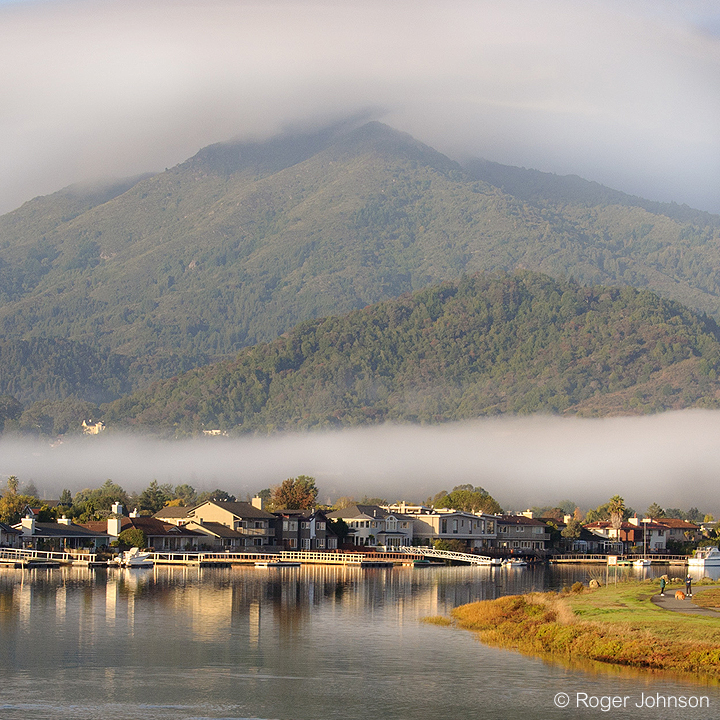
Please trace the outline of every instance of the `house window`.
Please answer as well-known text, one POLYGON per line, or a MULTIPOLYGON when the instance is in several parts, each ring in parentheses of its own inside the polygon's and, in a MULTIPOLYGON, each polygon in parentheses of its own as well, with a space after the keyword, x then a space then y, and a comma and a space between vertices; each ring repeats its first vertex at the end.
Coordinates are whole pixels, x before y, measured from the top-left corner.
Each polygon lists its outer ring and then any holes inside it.
POLYGON ((258 529, 264 527, 264 523, 261 521, 255 521, 254 524, 254 528, 258 529))
POLYGON ((328 538, 328 549, 336 549, 337 547, 337 539, 335 538, 328 538))
POLYGON ((458 533, 458 523, 457 519, 454 519, 453 522, 453 533, 456 534, 458 533))
POLYGON ((317 547, 320 549, 324 549, 325 547, 325 539, 322 538, 318 538, 317 541, 317 547))
POLYGON ((311 542, 309 538, 303 538, 302 541, 302 549, 305 550, 309 550, 310 548, 311 542))
POLYGON ((310 525, 311 524, 307 521, 302 521, 300 525, 301 529, 309 529, 310 525))
POLYGON ((264 543, 262 543, 262 538, 254 538, 254 545, 256 546, 260 546, 264 543))
POLYGON ((516 527, 516 532, 520 533, 524 532, 525 529, 524 526, 519 525, 517 526, 516 527))
POLYGON ((506 534, 508 533, 508 526, 500 526, 499 529, 500 532, 506 534))
POLYGON ((322 521, 318 522, 316 522, 316 529, 319 530, 325 530, 326 528, 326 523, 322 521))
POLYGON ((295 538, 290 538, 285 541, 288 547, 292 549, 296 549, 297 547, 297 539, 295 538))

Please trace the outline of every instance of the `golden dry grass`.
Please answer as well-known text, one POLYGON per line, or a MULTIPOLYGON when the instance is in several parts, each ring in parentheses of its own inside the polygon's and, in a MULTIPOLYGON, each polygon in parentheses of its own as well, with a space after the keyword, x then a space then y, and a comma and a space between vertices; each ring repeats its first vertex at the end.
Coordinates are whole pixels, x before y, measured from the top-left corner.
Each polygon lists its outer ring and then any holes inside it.
POLYGON ((558 595, 554 593, 534 593, 469 604, 457 608, 451 612, 457 626, 475 632, 483 642, 535 654, 547 654, 568 659, 584 659, 631 667, 687 673, 705 677, 720 678, 720 619, 688 616, 665 611, 649 602, 655 591, 654 585, 643 583, 629 583, 621 588, 610 587, 577 595, 558 595))

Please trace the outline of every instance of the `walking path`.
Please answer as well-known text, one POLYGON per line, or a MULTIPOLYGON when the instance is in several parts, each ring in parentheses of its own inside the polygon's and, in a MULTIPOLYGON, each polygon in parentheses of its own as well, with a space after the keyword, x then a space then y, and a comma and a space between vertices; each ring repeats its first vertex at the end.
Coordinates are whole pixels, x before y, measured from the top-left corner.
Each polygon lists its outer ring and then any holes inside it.
MULTIPOLYGON (((652 602, 663 609, 686 614, 700 615, 718 618, 720 618, 720 611, 702 607, 694 604, 691 598, 687 598, 684 600, 675 599, 675 593, 677 589, 681 589, 684 593, 684 586, 683 588, 667 589, 664 597, 658 594, 651 597, 652 602)), ((693 588, 693 595, 711 588, 706 587, 704 588, 693 588)))

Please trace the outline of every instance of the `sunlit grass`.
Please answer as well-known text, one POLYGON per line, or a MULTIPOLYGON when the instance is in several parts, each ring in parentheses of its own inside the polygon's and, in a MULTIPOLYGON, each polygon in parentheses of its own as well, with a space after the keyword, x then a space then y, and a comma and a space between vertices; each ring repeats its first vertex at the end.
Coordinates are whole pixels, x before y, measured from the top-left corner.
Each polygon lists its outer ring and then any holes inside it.
POLYGON ((619 584, 581 593, 533 593, 464 605, 453 610, 452 615, 459 627, 476 632, 483 642, 537 654, 550 654, 566 658, 585 659, 633 667, 673 671, 720 678, 720 619, 680 614, 663 610, 649 601, 658 591, 658 582, 633 582, 619 584))

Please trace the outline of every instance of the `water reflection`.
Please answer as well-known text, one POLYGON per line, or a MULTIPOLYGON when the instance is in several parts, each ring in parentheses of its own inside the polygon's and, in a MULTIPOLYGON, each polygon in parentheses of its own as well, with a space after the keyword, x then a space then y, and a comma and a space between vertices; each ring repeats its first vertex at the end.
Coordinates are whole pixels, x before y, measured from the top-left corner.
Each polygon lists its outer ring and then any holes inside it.
MULTIPOLYGON (((653 688, 661 681, 649 676, 612 675, 601 678, 478 644, 470 634, 420 624, 418 618, 445 613, 458 604, 532 590, 558 589, 594 577, 609 578, 607 569, 575 566, 516 569, 473 568, 369 569, 306 566, 294 569, 156 567, 152 569, 112 569, 6 570, 0 573, 0 668, 3 678, 0 695, 3 719, 41 717, 80 720, 84 717, 140 718, 243 717, 309 718, 324 717, 363 718, 373 714, 412 720, 435 716, 501 717, 534 708, 545 717, 561 717, 552 705, 552 690, 562 683, 607 691, 617 684, 653 688), (18 704, 18 697, 35 705, 18 704)), ((660 574, 668 569, 649 568, 633 576, 660 574)))

